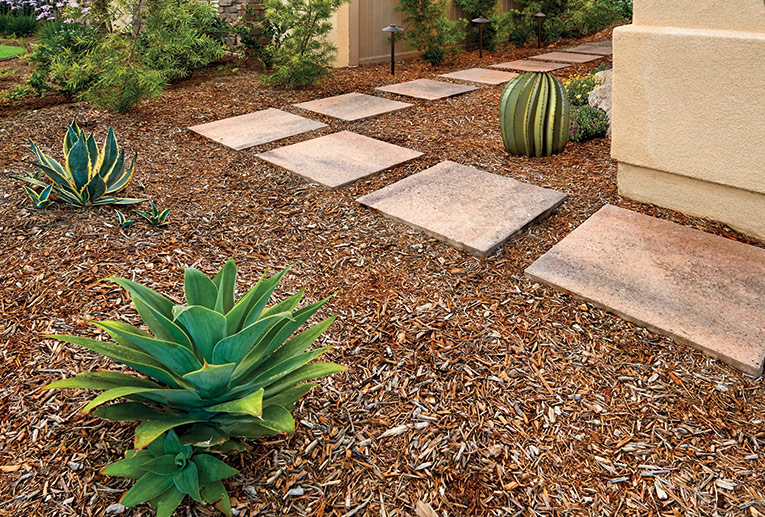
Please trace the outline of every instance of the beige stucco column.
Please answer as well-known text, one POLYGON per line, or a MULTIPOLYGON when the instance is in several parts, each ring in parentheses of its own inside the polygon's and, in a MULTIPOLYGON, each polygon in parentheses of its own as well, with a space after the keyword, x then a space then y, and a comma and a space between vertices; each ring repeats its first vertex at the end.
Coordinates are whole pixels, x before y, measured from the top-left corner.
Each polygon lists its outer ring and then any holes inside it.
POLYGON ((725 222, 730 226, 765 241, 765 1, 758 0, 635 0, 633 25, 616 28, 613 35, 614 54, 612 132, 612 155, 618 162, 618 182, 620 194, 630 198, 725 222))

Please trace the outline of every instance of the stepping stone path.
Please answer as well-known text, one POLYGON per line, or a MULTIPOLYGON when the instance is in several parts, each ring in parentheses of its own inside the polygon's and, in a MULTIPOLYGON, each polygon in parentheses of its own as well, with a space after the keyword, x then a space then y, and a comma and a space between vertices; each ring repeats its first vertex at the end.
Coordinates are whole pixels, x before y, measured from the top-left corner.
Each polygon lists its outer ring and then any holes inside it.
POLYGON ((690 345, 751 375, 761 375, 765 358, 765 249, 759 248, 610 205, 606 205, 529 267, 525 274, 535 281, 549 284, 589 301, 626 319, 690 345))
POLYGON ((429 100, 436 100, 461 94, 478 89, 473 86, 458 85, 444 82, 427 79, 419 79, 412 81, 389 85, 377 88, 376 91, 429 100))
POLYGON ((464 70, 440 75, 440 77, 457 80, 495 85, 506 82, 518 74, 510 72, 480 68, 471 68, 473 69, 464 70))
POLYGON ((479 257, 485 257, 491 254, 507 240, 533 222, 547 216, 567 198, 565 194, 527 184, 502 176, 449 161, 446 161, 358 199, 359 203, 479 257))
POLYGON ((364 177, 421 156, 423 153, 350 132, 344 131, 272 150, 258 155, 259 158, 286 169, 310 181, 335 189, 364 177))
POLYGON ((570 52, 552 52, 544 54, 530 57, 530 59, 536 60, 551 61, 562 63, 567 63, 578 64, 601 59, 603 56, 594 56, 590 54, 581 54, 570 52))
POLYGON ((360 93, 349 93, 341 95, 295 104, 296 107, 347 121, 353 121, 402 109, 411 106, 410 104, 360 93))
POLYGON ((213 122, 189 127, 190 130, 236 150, 241 150, 246 148, 271 142, 321 128, 326 127, 325 124, 289 113, 272 108, 264 110, 220 120, 213 122))
POLYGON ((517 61, 506 62, 493 65, 489 65, 493 68, 516 70, 526 72, 549 72, 571 66, 563 63, 547 63, 539 61, 527 60, 515 60, 517 61))
POLYGON ((604 56, 612 55, 613 53, 612 47, 610 46, 591 44, 585 44, 565 50, 565 52, 589 54, 592 54, 604 56))

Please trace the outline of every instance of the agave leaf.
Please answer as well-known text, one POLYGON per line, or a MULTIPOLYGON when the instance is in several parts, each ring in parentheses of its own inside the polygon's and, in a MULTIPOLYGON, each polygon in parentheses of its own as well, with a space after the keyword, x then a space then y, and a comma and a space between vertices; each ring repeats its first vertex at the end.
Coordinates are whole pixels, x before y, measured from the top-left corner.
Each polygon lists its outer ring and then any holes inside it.
POLYGON ((144 421, 139 424, 135 431, 135 448, 140 450, 147 446, 164 433, 173 429, 179 426, 205 421, 202 419, 189 416, 187 417, 172 417, 160 418, 144 421))
POLYGON ((231 310, 234 305, 235 287, 237 272, 236 264, 233 259, 229 259, 213 280, 214 284, 218 287, 218 296, 216 300, 215 310, 221 314, 225 314, 231 310))
POLYGON ((199 478, 197 466, 194 462, 188 462, 182 470, 173 475, 173 481, 177 489, 181 492, 188 495, 197 502, 203 502, 199 492, 199 478))
POLYGON ((250 325, 239 332, 233 335, 223 339, 217 343, 213 351, 212 361, 214 364, 233 363, 237 363, 242 360, 260 338, 275 325, 283 321, 292 319, 290 312, 284 312, 275 314, 260 320, 250 325))
POLYGON ((173 485, 173 480, 171 477, 163 476, 152 473, 146 473, 124 494, 120 502, 123 506, 130 507, 146 502, 162 494, 173 485))
POLYGON ((94 410, 93 414, 99 417, 112 421, 140 421, 153 418, 160 418, 166 415, 141 403, 135 402, 119 402, 106 406, 102 406, 94 410))
POLYGON ((184 381, 185 389, 164 390, 152 392, 148 392, 140 394, 140 399, 145 400, 152 401, 165 406, 169 406, 174 408, 179 407, 188 410, 202 408, 209 403, 201 398, 192 388, 193 387, 184 381))
POLYGON ((57 197, 62 201, 71 206, 79 207, 86 206, 87 200, 81 193, 77 193, 73 191, 66 190, 62 188, 54 186, 54 191, 57 197))
POLYGON ((271 405, 264 409, 262 418, 239 415, 220 419, 225 431, 229 432, 232 435, 253 438, 281 433, 291 434, 294 430, 294 421, 290 412, 281 406, 271 405))
POLYGON ((235 362, 221 365, 211 365, 207 364, 197 371, 189 373, 183 376, 183 379, 193 385, 200 393, 204 398, 211 398, 216 396, 222 392, 229 384, 233 372, 236 367, 235 362))
POLYGON ((88 157, 89 173, 89 178, 91 178, 97 174, 96 166, 97 166, 99 159, 99 154, 98 147, 94 137, 92 133, 86 140, 86 144, 88 157))
POLYGON ((172 318, 173 307, 175 303, 166 297, 143 285, 120 277, 109 277, 104 280, 115 282, 130 293, 132 299, 139 298, 143 300, 146 304, 167 318, 172 318))
POLYGON ((199 480, 202 485, 225 479, 234 476, 240 472, 236 469, 231 467, 219 459, 209 454, 196 454, 192 460, 198 466, 199 480))
POLYGON ((101 470, 101 473, 105 475, 135 479, 139 478, 146 473, 145 469, 141 468, 144 464, 154 459, 150 453, 146 451, 135 451, 136 453, 131 456, 108 465, 101 470))
MULTIPOLYGON (((212 452, 218 452, 222 453, 233 452, 241 452, 247 449, 243 443, 236 440, 232 440, 230 439, 223 443, 215 445, 208 447, 208 450, 212 452)), ((228 434, 225 435, 228 436, 228 434)))
POLYGON ((11 177, 26 182, 39 187, 48 187, 53 185, 29 175, 26 176, 16 175, 11 177))
POLYGON ((160 495, 150 501, 151 505, 156 509, 156 517, 171 517, 185 496, 186 495, 179 491, 173 486, 160 495))
POLYGON ((250 379, 247 379, 247 385, 249 389, 257 389, 261 387, 266 387, 316 358, 322 355, 333 347, 325 347, 291 357, 283 361, 264 371, 260 370, 257 374, 250 379))
POLYGON ((298 292, 284 300, 266 309, 262 310, 258 317, 258 321, 266 318, 274 314, 285 312, 291 313, 296 309, 303 297, 306 289, 300 289, 298 292))
POLYGON ((330 317, 305 330, 291 339, 274 353, 269 356, 259 367, 264 370, 276 365, 305 351, 313 344, 336 319, 336 314, 330 317))
POLYGON ((119 205, 123 205, 139 203, 147 201, 147 199, 139 198, 120 198, 109 196, 102 196, 101 198, 92 202, 92 204, 96 206, 101 205, 114 204, 119 205))
POLYGON ((184 287, 187 303, 189 305, 199 305, 214 310, 218 293, 218 289, 209 277, 197 269, 193 268, 186 268, 184 276, 184 287))
POLYGON ((84 186, 88 183, 89 178, 88 167, 88 154, 87 145, 83 135, 82 135, 72 147, 66 158, 66 166, 72 177, 78 192, 82 190, 84 186))
POLYGON ((246 306, 242 306, 243 312, 234 316, 231 321, 238 320, 238 328, 246 327, 258 320, 264 308, 270 299, 273 292, 280 281, 286 273, 293 266, 289 266, 277 274, 259 282, 237 305, 237 309, 243 300, 247 298, 252 292, 252 296, 247 301, 246 306))
POLYGON ((199 355, 209 362, 213 362, 213 351, 216 344, 226 337, 226 319, 224 315, 220 313, 202 306, 190 306, 182 311, 176 316, 175 321, 183 327, 190 337, 199 355))
POLYGON ((131 386, 124 386, 109 389, 98 395, 83 408, 83 412, 86 413, 90 412, 93 408, 110 401, 118 398, 150 392, 154 392, 173 391, 169 390, 152 388, 131 386))
POLYGON ((209 447, 223 444, 229 440, 229 435, 218 428, 209 425, 201 424, 194 425, 179 438, 181 444, 202 447, 209 447))
POLYGON ((65 156, 69 154, 69 152, 73 146, 79 139, 82 132, 74 119, 72 123, 68 128, 65 135, 63 143, 63 151, 65 156))
POLYGON ((160 340, 142 334, 138 328, 123 322, 115 321, 102 321, 93 323, 108 333, 115 340, 120 339, 134 344, 156 359, 176 374, 181 375, 200 369, 202 365, 192 352, 183 346, 173 342, 160 340))
POLYGON ((182 469, 175 463, 176 454, 165 454, 149 461, 141 465, 142 468, 147 471, 164 476, 170 476, 180 471, 182 469))
POLYGON ((346 368, 338 364, 327 362, 313 362, 305 365, 295 370, 291 373, 283 377, 276 382, 271 384, 265 389, 264 398, 264 405, 267 405, 271 398, 294 385, 299 383, 324 377, 346 370, 346 368))
POLYGON ((262 404, 264 391, 262 388, 256 391, 238 399, 214 405, 208 408, 208 411, 212 411, 225 413, 242 414, 258 417, 262 416, 263 406, 262 404))
POLYGON ((115 193, 124 189, 132 179, 135 171, 135 166, 137 158, 137 154, 134 154, 130 164, 127 168, 123 169, 124 165, 124 154, 121 154, 116 163, 107 183, 107 193, 115 193))
POLYGON ((294 409, 294 404, 314 387, 318 385, 318 383, 305 383, 283 390, 278 394, 269 398, 268 400, 264 400, 263 405, 265 407, 276 405, 290 410, 294 409))
POLYGON ((204 484, 201 491, 201 495, 207 503, 215 505, 213 506, 228 517, 232 517, 232 511, 229 497, 223 484, 221 481, 204 484))
POLYGON ((109 176, 112 171, 118 156, 119 150, 113 128, 111 125, 108 130, 107 136, 103 143, 101 153, 102 159, 98 174, 108 186, 109 182, 109 176))
POLYGON ((72 193, 76 193, 76 188, 65 175, 63 175, 53 168, 47 165, 40 163, 34 164, 56 185, 69 191, 72 193))
POLYGON ((141 351, 116 344, 82 337, 59 335, 45 335, 46 338, 55 339, 82 347, 100 354, 131 367, 139 372, 154 378, 172 387, 180 387, 183 383, 182 379, 176 377, 174 373, 168 370, 151 356, 141 351))
POLYGON ((79 374, 72 378, 62 379, 49 384, 43 389, 66 388, 97 389, 110 389, 116 387, 128 386, 154 388, 162 388, 162 386, 150 380, 136 377, 116 372, 100 372, 84 372, 79 374))
POLYGON ((192 447, 186 446, 182 446, 179 441, 178 435, 173 431, 169 431, 165 437, 164 442, 164 450, 165 454, 173 454, 174 456, 182 452, 186 458, 190 458, 193 452, 192 447))
POLYGON ((87 186, 87 190, 89 198, 94 204, 101 199, 106 189, 106 185, 100 177, 96 175, 91 178, 87 186))

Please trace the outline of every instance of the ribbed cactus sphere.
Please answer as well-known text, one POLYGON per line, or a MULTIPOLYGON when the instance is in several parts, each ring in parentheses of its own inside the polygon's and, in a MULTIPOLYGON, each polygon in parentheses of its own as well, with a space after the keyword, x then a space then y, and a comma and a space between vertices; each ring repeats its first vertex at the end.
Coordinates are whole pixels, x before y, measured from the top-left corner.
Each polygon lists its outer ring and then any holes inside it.
POLYGON ((526 155, 532 157, 548 156, 562 151, 568 141, 570 134, 570 105, 565 88, 560 81, 548 73, 526 73, 514 77, 505 87, 500 100, 500 125, 503 142, 506 149, 511 155, 526 155))

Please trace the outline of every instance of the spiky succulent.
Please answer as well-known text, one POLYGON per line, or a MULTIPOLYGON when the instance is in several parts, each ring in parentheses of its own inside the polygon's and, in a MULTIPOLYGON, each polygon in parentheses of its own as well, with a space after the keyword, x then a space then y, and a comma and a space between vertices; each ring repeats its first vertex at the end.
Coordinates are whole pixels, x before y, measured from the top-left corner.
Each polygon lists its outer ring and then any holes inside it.
POLYGON ((159 210, 153 202, 150 211, 145 211, 137 210, 136 213, 149 223, 156 226, 167 226, 167 219, 170 213, 170 209, 159 210))
POLYGON ((47 336, 95 351, 147 375, 150 379, 113 372, 88 372, 52 383, 46 388, 82 388, 105 390, 84 407, 85 412, 98 408, 94 413, 108 420, 141 422, 135 430, 135 448, 141 449, 172 428, 177 431, 182 444, 204 447, 232 448, 242 446, 237 440, 294 431, 294 421, 291 414, 296 402, 316 384, 309 381, 330 375, 345 368, 330 362, 311 362, 331 348, 307 350, 336 317, 330 317, 290 338, 329 298, 298 309, 304 290, 266 308, 271 295, 288 268, 273 276, 261 279, 243 296, 235 301, 236 264, 230 259, 212 280, 194 267, 185 269, 185 294, 188 305, 180 305, 143 285, 121 278, 109 278, 128 291, 136 310, 151 333, 121 321, 101 321, 94 324, 108 333, 115 343, 82 337, 55 335, 47 336), (102 406, 118 398, 124 401, 102 406))
POLYGON ((66 204, 74 206, 139 203, 144 199, 119 198, 109 195, 123 190, 129 183, 134 173, 136 158, 135 154, 127 169, 124 151, 119 149, 114 133, 113 126, 109 128, 106 139, 100 151, 92 134, 87 137, 74 120, 66 132, 63 143, 64 162, 61 164, 38 148, 31 139, 29 141, 34 155, 37 160, 36 165, 48 181, 39 178, 34 175, 15 177, 36 186, 46 188, 51 184, 54 196, 66 204))
POLYGON ((124 228, 128 228, 134 223, 134 219, 131 217, 126 215, 120 211, 116 209, 116 213, 120 227, 124 228))
POLYGON ((53 185, 49 185, 42 190, 42 191, 38 193, 34 189, 25 186, 24 189, 27 195, 37 209, 44 209, 53 202, 50 197, 52 186, 53 185))
POLYGON ((222 480, 237 474, 239 472, 214 456, 201 449, 187 445, 181 445, 175 432, 171 431, 156 439, 143 450, 131 449, 126 452, 124 459, 106 466, 101 472, 106 475, 136 479, 135 483, 123 496, 120 502, 123 506, 129 507, 148 502, 156 511, 157 517, 169 517, 187 495, 197 502, 206 502, 213 505, 227 516, 232 515, 230 501, 222 480))
POLYGON ((570 115, 570 105, 566 90, 560 81, 550 74, 537 72, 521 74, 512 78, 505 87, 500 99, 500 124, 501 134, 505 148, 511 155, 524 155, 532 157, 548 156, 562 151, 569 139, 570 115))

